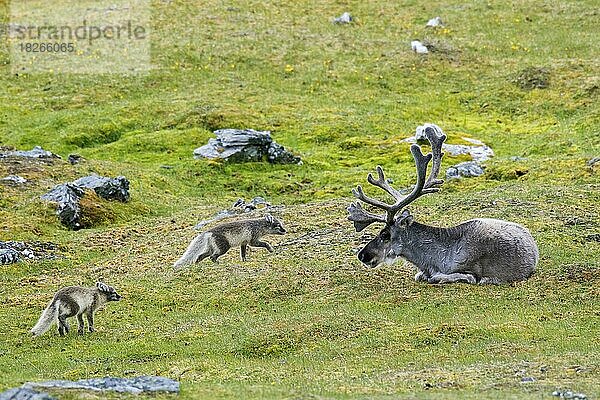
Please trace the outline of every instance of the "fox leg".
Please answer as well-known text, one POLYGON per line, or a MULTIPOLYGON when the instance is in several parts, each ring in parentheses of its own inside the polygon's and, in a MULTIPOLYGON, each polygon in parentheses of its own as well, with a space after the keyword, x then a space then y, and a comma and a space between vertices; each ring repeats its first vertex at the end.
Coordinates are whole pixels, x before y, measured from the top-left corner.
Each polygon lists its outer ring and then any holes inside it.
POLYGON ((200 262, 204 259, 210 255, 210 253, 203 253, 201 254, 196 258, 195 263, 199 263, 200 262))
POLYGON ((213 235, 212 240, 211 247, 212 253, 209 258, 216 264, 218 258, 226 253, 231 247, 227 239, 220 235, 213 235))
POLYGON ((78 334, 83 336, 85 327, 84 325, 83 314, 79 314, 77 315, 78 327, 78 334))
POLYGON ((93 313, 91 310, 87 312, 86 315, 88 322, 88 328, 90 333, 93 332, 94 332, 94 326, 93 313))
POLYGON ((215 263, 217 263, 217 259, 221 256, 225 254, 230 248, 231 246, 227 243, 219 243, 219 244, 210 257, 211 260, 215 263))
POLYGON ((251 246, 256 247, 261 247, 266 248, 269 252, 273 252, 274 250, 272 246, 268 243, 257 239, 251 242, 250 243, 251 246))
POLYGON ((58 332, 60 336, 64 336, 64 335, 68 334, 70 329, 67 320, 67 316, 65 315, 59 315, 58 320, 58 332))
POLYGON ((241 245, 241 251, 240 249, 241 259, 242 261, 246 261, 247 245, 246 243, 245 243, 241 245))

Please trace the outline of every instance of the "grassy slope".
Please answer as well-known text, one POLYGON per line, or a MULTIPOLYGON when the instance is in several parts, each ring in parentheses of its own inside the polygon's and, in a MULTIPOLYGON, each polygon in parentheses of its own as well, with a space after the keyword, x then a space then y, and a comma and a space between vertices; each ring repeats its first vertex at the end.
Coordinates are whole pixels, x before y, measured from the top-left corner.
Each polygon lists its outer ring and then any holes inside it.
MULTIPOLYGON (((592 396, 600 393, 598 338, 598 243, 584 238, 598 231, 600 200, 597 172, 585 166, 585 160, 600 154, 599 55, 592 1, 552 2, 438 2, 434 4, 341 4, 267 6, 249 2, 242 5, 174 1, 154 4, 153 58, 157 70, 145 76, 10 75, 7 54, 1 52, 0 143, 22 148, 40 144, 62 155, 77 152, 91 161, 73 168, 64 163, 22 173, 35 181, 27 192, 0 187, 0 240, 19 239, 51 240, 65 245, 65 259, 3 267, 0 291, 0 388, 8 388, 29 380, 155 373, 182 379, 184 398, 219 397, 330 397, 343 398, 395 396, 438 398, 539 398, 559 387, 571 387, 592 396), (412 209, 421 221, 449 225, 474 216, 507 218, 527 225, 537 238, 542 256, 538 274, 529 281, 509 287, 434 287, 413 283, 408 265, 363 270, 352 252, 362 241, 343 218, 349 189, 380 163, 397 182, 409 182, 414 174, 407 146, 398 142, 427 120, 441 125, 455 143, 461 135, 482 139, 497 152, 486 178, 446 183, 444 192, 421 200, 412 209), (232 251, 218 267, 206 264, 175 275, 169 266, 193 235, 188 226, 238 198, 259 195, 288 206, 281 214, 291 229, 286 241, 310 233, 304 240, 279 246, 273 256, 256 250, 243 266, 232 251), (115 223, 73 234, 61 228, 51 211, 35 198, 54 184, 91 172, 126 175, 132 180, 132 204, 108 204, 115 223), (33 342, 25 335, 54 289, 69 284, 91 284, 99 277, 118 287, 127 298, 97 314, 98 332, 91 336, 60 339, 53 333, 33 342), (303 154, 304 166, 220 165, 190 159, 191 149, 203 144, 218 127, 248 127, 271 130, 277 141, 303 154), (549 68, 552 80, 549 89, 524 91, 509 82, 526 65, 549 68), (414 38, 438 40, 451 50, 422 57, 411 53, 407 43, 414 38), (351 26, 333 26, 327 19, 348 9, 359 21, 351 26), (448 29, 434 32, 422 28, 428 17, 437 15, 448 21, 448 29), (521 376, 535 376, 536 383, 520 384, 521 376), (513 180, 516 169, 529 171, 523 178, 513 180), (528 158, 518 164, 509 160, 514 154, 528 158)), ((11 171, 0 163, 0 176, 11 171)))

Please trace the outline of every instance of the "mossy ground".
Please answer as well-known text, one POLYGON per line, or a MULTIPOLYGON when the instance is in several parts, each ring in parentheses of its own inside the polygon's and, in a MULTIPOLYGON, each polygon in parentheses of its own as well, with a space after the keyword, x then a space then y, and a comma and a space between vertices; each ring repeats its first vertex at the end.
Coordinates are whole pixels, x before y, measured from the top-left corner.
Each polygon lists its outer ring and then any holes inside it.
MULTIPOLYGON (((572 388, 594 398, 600 394, 599 277, 600 244, 594 238, 600 223, 599 166, 587 167, 585 161, 600 154, 599 51, 595 5, 593 1, 531 2, 443 2, 282 4, 160 1, 153 2, 152 73, 140 76, 52 74, 11 75, 8 54, 0 49, 0 144, 26 149, 38 144, 65 157, 74 151, 88 160, 74 167, 63 161, 15 165, 0 161, 0 176, 17 172, 32 181, 23 189, 0 185, 0 240, 41 240, 59 243, 63 248, 57 260, 2 266, 0 326, 0 390, 32 380, 158 374, 181 380, 183 398, 455 398, 540 399, 558 388, 572 388), (420 199, 411 209, 420 221, 447 226, 474 217, 505 218, 527 225, 538 242, 541 256, 538 272, 527 282, 502 287, 432 286, 412 282, 413 269, 403 264, 371 270, 362 267, 353 253, 364 241, 344 218, 350 190, 380 163, 397 185, 408 185, 415 176, 406 138, 423 122, 437 122, 449 135, 449 143, 459 143, 462 136, 480 139, 497 152, 484 177, 445 183, 442 193, 420 199), (278 214, 288 226, 289 235, 270 239, 277 252, 252 251, 244 264, 233 250, 217 266, 206 263, 175 274, 170 266, 194 235, 191 226, 239 198, 259 195, 282 207, 278 214), (70 284, 92 285, 99 278, 117 287, 126 298, 98 313, 96 334, 61 338, 53 331, 35 341, 26 335, 55 290, 70 284), (130 178, 131 203, 100 203, 109 219, 95 218, 96 227, 72 233, 59 225, 53 210, 38 199, 49 187, 91 173, 130 178), (191 159, 191 150, 205 143, 214 129, 227 127, 271 130, 277 141, 303 156, 304 165, 229 165, 191 159), (549 76, 546 89, 521 89, 514 80, 531 67, 545 69, 549 76), (428 41, 440 49, 424 57, 411 53, 409 42, 416 37, 428 41), (328 19, 347 10, 357 17, 356 23, 346 26, 332 25, 328 19), (439 14, 448 27, 426 31, 425 21, 439 14), (523 376, 536 378, 533 383, 520 383, 523 376)), ((445 156, 444 167, 463 160, 445 156)), ((6 2, 0 17, 6 22, 6 2)))

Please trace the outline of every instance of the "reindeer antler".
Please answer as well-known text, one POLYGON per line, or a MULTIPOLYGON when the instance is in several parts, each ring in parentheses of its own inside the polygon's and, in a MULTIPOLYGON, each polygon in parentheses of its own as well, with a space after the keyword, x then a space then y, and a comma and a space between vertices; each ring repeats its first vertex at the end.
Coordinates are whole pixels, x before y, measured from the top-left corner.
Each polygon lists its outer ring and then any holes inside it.
POLYGON ((417 127, 417 131, 424 131, 426 136, 432 147, 432 152, 424 156, 419 145, 413 144, 410 149, 415 161, 417 173, 417 182, 412 191, 405 196, 391 186, 387 181, 381 166, 377 166, 378 179, 374 179, 370 172, 367 178, 369 183, 386 191, 396 200, 394 204, 388 204, 376 199, 371 198, 365 195, 360 185, 352 191, 353 195, 360 200, 375 207, 385 210, 386 214, 373 214, 363 209, 359 202, 352 203, 348 208, 349 215, 348 219, 354 222, 355 229, 359 232, 374 222, 381 222, 389 225, 393 224, 395 216, 402 209, 422 195, 439 191, 439 187, 444 181, 437 178, 440 168, 443 154, 441 149, 446 136, 440 128, 432 123, 417 127), (429 162, 433 159, 430 175, 427 179, 427 169, 429 162))

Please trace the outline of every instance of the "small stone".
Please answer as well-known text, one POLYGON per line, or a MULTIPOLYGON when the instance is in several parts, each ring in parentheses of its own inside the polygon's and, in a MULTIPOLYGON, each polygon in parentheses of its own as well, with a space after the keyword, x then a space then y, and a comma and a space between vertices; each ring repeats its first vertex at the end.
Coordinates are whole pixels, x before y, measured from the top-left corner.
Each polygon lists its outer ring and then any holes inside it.
POLYGON ((427 22, 426 27, 443 27, 443 23, 440 17, 438 16, 431 19, 427 22))
POLYGON ((418 54, 425 54, 429 53, 428 49, 424 44, 417 40, 415 40, 411 42, 411 46, 412 50, 418 54))
POLYGON ((599 163, 600 163, 600 157, 594 157, 586 162, 586 165, 592 167, 596 164, 599 163))
POLYGON ((512 156, 511 155, 510 160, 516 162, 522 161, 526 161, 527 159, 528 158, 517 156, 512 156))
POLYGON ((446 177, 449 179, 454 179, 480 176, 484 174, 484 171, 481 165, 474 161, 468 161, 449 167, 446 172, 446 177))
POLYGON ((333 23, 340 24, 347 24, 352 22, 353 20, 353 18, 350 13, 346 12, 345 11, 342 15, 333 19, 333 23))
POLYGON ((20 176, 16 175, 10 175, 6 177, 1 179, 2 182, 7 184, 20 185, 24 184, 28 182, 28 180, 20 176))
POLYGON ((537 380, 533 377, 524 377, 522 378, 521 379, 521 383, 532 383, 536 381, 537 380))
POLYGON ((71 165, 75 165, 85 160, 81 155, 75 154, 70 154, 68 157, 68 161, 71 165))

